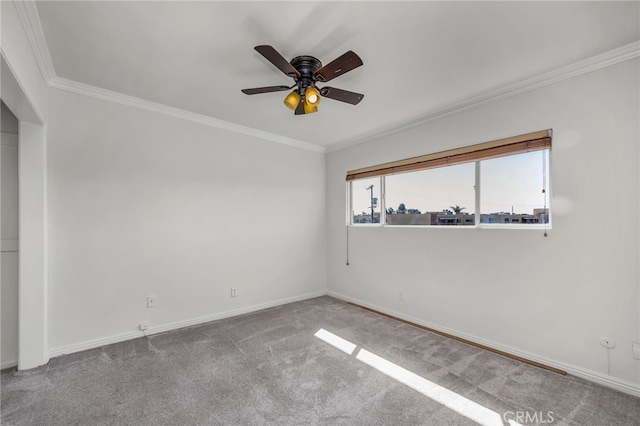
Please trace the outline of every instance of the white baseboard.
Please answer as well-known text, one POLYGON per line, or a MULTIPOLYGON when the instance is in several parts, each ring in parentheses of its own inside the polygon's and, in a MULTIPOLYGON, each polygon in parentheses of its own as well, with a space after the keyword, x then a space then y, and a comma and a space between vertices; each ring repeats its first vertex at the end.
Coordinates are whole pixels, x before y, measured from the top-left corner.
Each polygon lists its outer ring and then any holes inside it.
POLYGON ((351 302, 407 321, 445 333, 504 352, 511 354, 566 371, 568 374, 615 389, 619 391, 640 397, 640 384, 630 382, 610 376, 591 370, 540 356, 495 342, 435 324, 431 323, 403 314, 333 291, 328 291, 327 295, 347 302, 351 302))
MULTIPOLYGON (((151 335, 159 333, 178 329, 253 312, 295 302, 322 296, 327 295, 327 291, 320 291, 272 301, 259 304, 213 314, 191 319, 152 327, 146 330, 146 335, 151 335)), ((96 348, 111 344, 146 336, 143 331, 133 331, 127 333, 96 339, 52 349, 49 352, 50 358, 96 348)))
MULTIPOLYGON (((640 397, 640 385, 566 363, 550 359, 462 332, 428 322, 332 291, 320 291, 291 297, 223 312, 149 328, 145 334, 150 335, 214 321, 257 311, 312 298, 328 295, 337 299, 358 304, 411 322, 505 352, 566 371, 570 374, 632 395, 640 397)), ((135 331, 56 348, 49 351, 50 358, 82 351, 145 336, 142 331, 135 331)), ((17 366, 17 363, 2 364, 1 369, 17 366)))
POLYGON ((17 361, 8 361, 6 362, 2 362, 0 365, 0 370, 3 370, 9 368, 17 367, 18 364, 17 361))

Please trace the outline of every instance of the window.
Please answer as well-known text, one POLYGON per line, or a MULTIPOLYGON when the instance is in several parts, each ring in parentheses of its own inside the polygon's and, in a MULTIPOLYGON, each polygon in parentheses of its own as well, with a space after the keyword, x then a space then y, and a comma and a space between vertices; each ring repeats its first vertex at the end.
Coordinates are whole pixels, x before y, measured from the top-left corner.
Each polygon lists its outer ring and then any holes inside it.
POLYGON ((546 176, 546 167, 549 157, 549 149, 525 153, 481 161, 481 221, 488 217, 494 217, 496 222, 534 224, 548 222, 548 213, 545 206, 545 196, 549 191, 546 176))
POLYGON ((459 165, 385 176, 385 190, 386 224, 391 225, 474 225, 474 204, 475 166, 472 162, 459 165))
POLYGON ((548 175, 551 144, 551 129, 524 135, 422 156, 351 171, 347 173, 349 197, 350 225, 367 224, 378 224, 382 226, 453 226, 534 227, 549 224, 548 196, 549 192, 548 175))
POLYGON ((356 180, 351 182, 351 224, 365 224, 380 223, 380 206, 379 202, 380 198, 381 178, 369 178, 356 180))

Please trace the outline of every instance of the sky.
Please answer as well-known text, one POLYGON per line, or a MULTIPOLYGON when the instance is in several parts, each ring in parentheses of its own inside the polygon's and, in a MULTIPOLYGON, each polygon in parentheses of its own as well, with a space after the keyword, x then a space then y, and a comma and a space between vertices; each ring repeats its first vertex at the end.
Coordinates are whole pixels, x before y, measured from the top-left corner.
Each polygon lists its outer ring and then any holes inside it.
MULTIPOLYGON (((533 213, 533 208, 544 208, 546 195, 541 192, 546 179, 546 194, 549 195, 549 180, 544 178, 545 170, 547 175, 549 171, 548 150, 546 150, 481 161, 481 213, 511 212, 518 213, 533 213)), ((396 211, 400 203, 404 203, 407 209, 418 209, 423 213, 430 211, 438 212, 456 205, 466 208, 462 212, 475 213, 474 189, 475 181, 475 162, 451 166, 422 171, 386 176, 386 208, 392 207, 396 211)), ((380 198, 380 178, 371 178, 352 181, 353 212, 357 214, 364 212, 370 213, 371 194, 367 187, 374 185, 374 197, 380 198)), ((549 204, 547 196, 547 208, 549 204)))

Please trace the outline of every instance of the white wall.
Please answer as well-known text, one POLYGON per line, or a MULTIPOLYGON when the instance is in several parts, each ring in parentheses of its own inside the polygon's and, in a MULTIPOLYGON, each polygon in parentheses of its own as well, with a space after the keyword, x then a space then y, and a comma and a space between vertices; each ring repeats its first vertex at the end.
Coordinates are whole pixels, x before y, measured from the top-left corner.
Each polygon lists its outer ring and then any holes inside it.
POLYGON ((51 349, 55 354, 112 339, 132 337, 141 321, 149 321, 151 330, 264 304, 326 293, 325 161, 324 154, 299 149, 55 89, 50 89, 49 164, 49 238, 50 260, 49 335, 51 349), (146 306, 146 295, 157 295, 158 307, 148 310, 146 306), (238 287, 239 297, 230 298, 230 287, 238 287))
POLYGON ((365 144, 330 153, 327 158, 328 248, 328 289, 334 294, 483 341, 570 367, 571 371, 607 382, 607 351, 598 344, 599 336, 616 338, 618 346, 611 351, 611 379, 638 391, 640 380, 640 361, 632 358, 631 341, 640 341, 638 248, 639 166, 639 61, 635 59, 470 111, 437 120, 365 144), (345 175, 347 170, 549 128, 554 130, 551 178, 551 201, 553 228, 546 239, 539 230, 375 228, 350 228, 350 266, 345 266, 345 175), (404 289, 405 300, 399 300, 398 289, 404 289))
MULTIPOLYGON (((638 172, 638 60, 630 61, 568 81, 328 155, 325 195, 325 161, 323 155, 46 88, 13 3, 0 1, 2 25, 2 97, 21 120, 48 124, 48 96, 51 108, 50 153, 50 294, 43 279, 46 250, 37 252, 44 264, 24 271, 35 277, 21 292, 23 323, 36 331, 20 334, 24 369, 46 362, 46 350, 72 347, 120 336, 131 336, 140 321, 148 320, 153 328, 298 297, 326 289, 343 296, 409 317, 583 370, 606 374, 606 354, 596 340, 604 334, 619 341, 612 353, 611 376, 617 380, 640 384, 639 362, 631 358, 630 341, 640 341, 638 275, 639 231, 636 219, 640 195, 638 172), (555 131, 552 176, 553 228, 546 239, 536 231, 422 229, 351 229, 351 266, 345 266, 344 173, 349 169, 552 127, 555 131), (49 342, 41 336, 47 311, 40 298, 49 297, 49 342), (146 310, 145 298, 149 293, 159 296, 157 309, 146 310), (228 298, 231 285, 239 287, 240 297, 228 298), (464 267, 447 259, 469 258, 464 267), (405 290, 405 302, 397 299, 398 288, 405 290)), ((36 196, 47 184, 36 173, 44 171, 44 132, 33 126, 28 147, 35 163, 21 154, 25 167, 32 164, 36 196)), ((43 226, 32 239, 34 250, 46 239, 43 226)))
POLYGON ((18 239, 19 233, 18 212, 18 120, 2 102, 0 111, 1 121, 1 128, 0 139, 1 143, 0 156, 0 169, 1 173, 0 198, 1 212, 0 219, 0 282, 1 292, 0 296, 1 306, 0 312, 1 318, 0 367, 4 368, 16 366, 18 359, 18 289, 19 278, 18 239))

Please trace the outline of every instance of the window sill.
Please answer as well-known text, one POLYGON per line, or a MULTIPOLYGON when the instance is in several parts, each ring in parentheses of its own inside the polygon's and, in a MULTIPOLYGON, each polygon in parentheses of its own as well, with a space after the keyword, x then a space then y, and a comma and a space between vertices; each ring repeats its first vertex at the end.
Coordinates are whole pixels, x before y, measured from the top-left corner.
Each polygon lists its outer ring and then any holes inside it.
POLYGON ((395 225, 373 224, 353 224, 348 227, 364 228, 400 228, 423 229, 496 229, 519 230, 551 230, 552 227, 549 223, 546 227, 543 225, 535 225, 513 224, 509 225, 503 224, 491 224, 469 225, 395 225))

